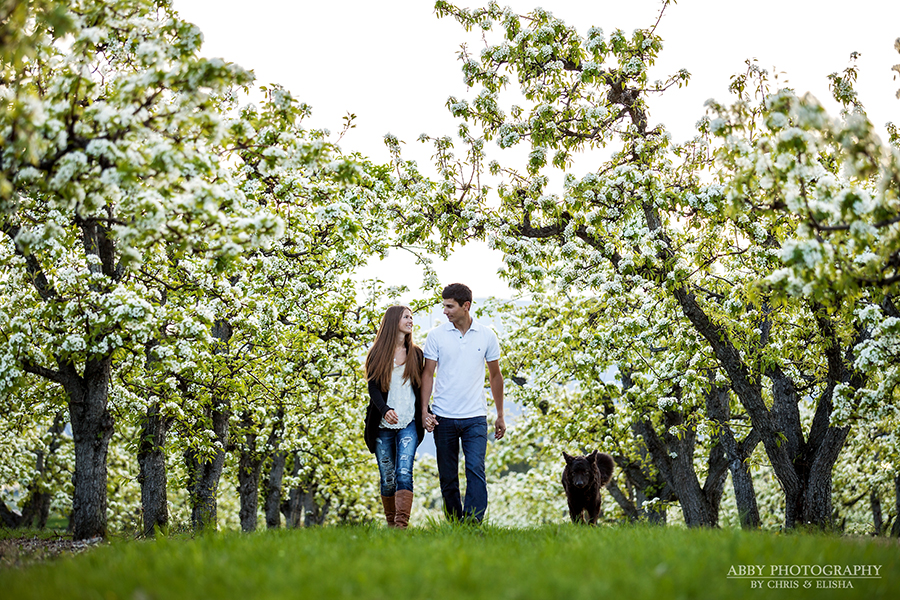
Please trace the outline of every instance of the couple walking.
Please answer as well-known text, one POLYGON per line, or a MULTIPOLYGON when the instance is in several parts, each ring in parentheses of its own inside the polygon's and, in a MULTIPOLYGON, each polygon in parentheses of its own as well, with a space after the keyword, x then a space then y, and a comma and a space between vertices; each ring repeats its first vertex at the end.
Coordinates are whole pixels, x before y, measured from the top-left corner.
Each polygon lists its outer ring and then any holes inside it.
POLYGON ((442 291, 443 311, 449 322, 430 331, 422 350, 412 341, 413 317, 409 307, 393 306, 387 310, 365 362, 370 400, 365 423, 365 441, 378 460, 382 501, 388 526, 407 527, 413 498, 413 466, 416 449, 426 430, 433 432, 444 510, 449 520, 470 519, 481 522, 487 507, 485 457, 488 434, 484 393, 485 363, 488 369, 490 387, 497 413, 494 429, 495 440, 502 438, 506 430, 503 407, 503 381, 499 363, 500 351, 496 334, 470 317, 472 291, 466 286, 455 282, 442 291), (466 471, 465 504, 460 499, 458 468, 460 444, 464 455, 466 471))

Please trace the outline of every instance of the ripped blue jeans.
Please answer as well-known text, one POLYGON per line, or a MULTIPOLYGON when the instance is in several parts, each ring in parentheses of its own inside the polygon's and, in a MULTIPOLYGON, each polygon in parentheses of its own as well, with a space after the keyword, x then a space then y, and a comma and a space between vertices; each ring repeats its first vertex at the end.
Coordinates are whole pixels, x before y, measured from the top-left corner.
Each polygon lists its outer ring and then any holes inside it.
POLYGON ((415 419, 402 429, 394 429, 380 428, 377 435, 375 455, 379 465, 381 496, 394 496, 397 490, 404 490, 413 491, 413 465, 418 442, 415 419))

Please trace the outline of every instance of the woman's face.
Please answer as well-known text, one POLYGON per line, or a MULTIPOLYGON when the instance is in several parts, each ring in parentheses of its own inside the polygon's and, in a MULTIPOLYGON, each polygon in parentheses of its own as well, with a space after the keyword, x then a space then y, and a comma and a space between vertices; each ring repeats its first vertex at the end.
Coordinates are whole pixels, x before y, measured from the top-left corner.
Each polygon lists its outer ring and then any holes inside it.
POLYGON ((404 309, 399 322, 399 329, 401 333, 406 334, 411 334, 413 330, 413 317, 411 311, 408 309, 404 309))

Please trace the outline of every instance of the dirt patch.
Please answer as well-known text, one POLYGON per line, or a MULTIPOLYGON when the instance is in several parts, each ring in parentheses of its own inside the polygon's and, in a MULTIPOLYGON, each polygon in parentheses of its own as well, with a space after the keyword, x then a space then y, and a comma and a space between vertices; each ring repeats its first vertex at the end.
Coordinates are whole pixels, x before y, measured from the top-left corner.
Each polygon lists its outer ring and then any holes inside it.
POLYGON ((0 539, 0 568, 19 568, 68 556, 86 551, 103 543, 103 539, 98 537, 90 540, 73 541, 72 539, 62 536, 43 538, 35 536, 29 537, 0 539))

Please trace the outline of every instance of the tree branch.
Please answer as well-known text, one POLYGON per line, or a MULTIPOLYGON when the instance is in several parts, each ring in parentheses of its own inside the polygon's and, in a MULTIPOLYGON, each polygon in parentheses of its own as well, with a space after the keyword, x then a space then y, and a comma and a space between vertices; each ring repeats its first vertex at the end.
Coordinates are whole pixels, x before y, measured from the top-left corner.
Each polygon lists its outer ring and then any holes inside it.
POLYGON ((29 361, 24 361, 22 364, 24 370, 28 373, 39 376, 63 385, 67 382, 67 378, 60 372, 32 363, 29 361))
POLYGON ((40 296, 45 301, 57 297, 57 293, 46 277, 41 266, 33 254, 25 254, 16 242, 16 238, 21 230, 20 227, 10 224, 5 218, 0 225, 0 229, 10 238, 13 243, 15 253, 21 257, 26 261, 26 269, 30 277, 32 283, 40 296))

